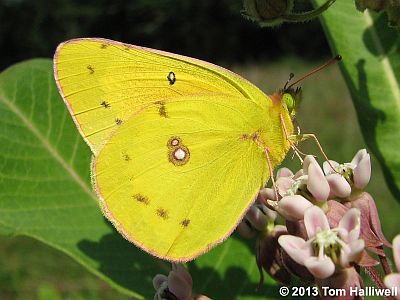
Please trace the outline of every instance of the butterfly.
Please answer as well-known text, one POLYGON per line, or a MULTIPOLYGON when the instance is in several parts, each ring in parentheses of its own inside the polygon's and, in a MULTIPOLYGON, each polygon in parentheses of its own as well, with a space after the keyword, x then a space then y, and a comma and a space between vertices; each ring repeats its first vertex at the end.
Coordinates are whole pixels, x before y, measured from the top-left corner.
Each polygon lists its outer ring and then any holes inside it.
POLYGON ((147 252, 162 259, 177 262, 190 261, 223 241, 231 234, 271 175, 272 169, 281 163, 291 146, 288 136, 293 134, 297 91, 289 88, 268 96, 251 83, 230 71, 218 66, 196 59, 161 51, 98 38, 82 38, 67 41, 59 45, 54 56, 54 73, 59 91, 80 133, 93 152, 92 167, 92 185, 98 196, 103 213, 126 239, 147 252))

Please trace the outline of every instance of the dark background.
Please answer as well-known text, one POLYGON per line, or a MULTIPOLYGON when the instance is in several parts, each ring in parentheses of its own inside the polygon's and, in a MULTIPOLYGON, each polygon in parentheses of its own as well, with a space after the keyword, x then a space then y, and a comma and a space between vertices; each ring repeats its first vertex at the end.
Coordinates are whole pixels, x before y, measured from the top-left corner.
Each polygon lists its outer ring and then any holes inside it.
MULTIPOLYGON (((240 13, 242 6, 242 0, 116 0, 112 1, 100 0, 74 1, 56 0, 0 0, 0 69, 3 69, 19 61, 35 57, 52 57, 58 42, 77 37, 103 37, 129 43, 192 56, 213 62, 222 62, 226 65, 251 61, 265 60, 269 61, 288 55, 299 56, 303 59, 317 59, 329 57, 327 43, 322 32, 320 24, 317 20, 303 24, 284 24, 278 27, 261 29, 258 25, 243 18, 240 13)), ((296 12, 310 9, 309 1, 297 1, 296 12)))

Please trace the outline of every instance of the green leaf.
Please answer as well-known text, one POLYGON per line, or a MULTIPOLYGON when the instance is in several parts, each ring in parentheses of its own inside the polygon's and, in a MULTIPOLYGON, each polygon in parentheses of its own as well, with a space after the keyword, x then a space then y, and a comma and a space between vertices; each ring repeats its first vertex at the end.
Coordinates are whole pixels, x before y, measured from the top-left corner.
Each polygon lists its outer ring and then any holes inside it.
MULTIPOLYGON (((392 28, 388 27, 387 15, 383 13, 379 14, 366 10, 362 13, 356 10, 354 1, 344 0, 338 0, 320 17, 333 53, 342 55, 343 60, 340 64, 341 70, 351 94, 365 141, 371 151, 376 157, 382 166, 388 186, 395 197, 400 201, 400 87, 400 43, 399 32, 392 28)), ((325 1, 317 0, 315 4, 320 4, 325 1)))
MULTIPOLYGON (((168 274, 170 265, 148 255, 123 239, 102 215, 95 196, 90 185, 90 151, 79 134, 56 88, 53 76, 52 64, 50 60, 37 59, 17 64, 0 74, 0 234, 25 235, 39 240, 62 251, 122 292, 129 294, 138 299, 149 299, 153 297, 152 279, 156 273, 168 274)), ((211 297, 219 299, 265 299, 265 290, 272 298, 276 293, 276 287, 271 282, 260 292, 256 292, 258 273, 254 257, 254 245, 247 245, 234 236, 218 247, 189 265, 194 281, 194 289, 211 297)))

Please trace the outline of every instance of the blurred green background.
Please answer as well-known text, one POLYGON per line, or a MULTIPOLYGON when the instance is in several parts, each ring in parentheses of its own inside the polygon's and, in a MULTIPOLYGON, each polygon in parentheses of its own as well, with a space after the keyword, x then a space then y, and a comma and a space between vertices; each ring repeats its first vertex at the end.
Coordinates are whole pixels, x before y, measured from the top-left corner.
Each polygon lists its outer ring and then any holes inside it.
MULTIPOLYGON (((205 0, 201 1, 185 0, 89 1, 48 1, 0 0, 0 66, 1 70, 16 62, 35 57, 52 57, 57 44, 68 39, 78 37, 102 37, 182 54, 202 59, 225 66, 242 75, 269 94, 282 86, 291 72, 301 75, 331 56, 325 37, 318 21, 297 25, 287 24, 271 29, 262 29, 240 16, 241 0, 205 0)), ((36 241, 22 237, 0 237, 0 299, 129 299, 111 288, 68 257, 57 251, 36 241)), ((303 82, 303 103, 297 118, 303 131, 316 133, 330 158, 342 162, 350 161, 357 150, 364 147, 353 106, 346 86, 337 66, 334 66, 303 82)), ((373 158, 373 175, 369 189, 376 201, 383 220, 384 231, 390 241, 400 229, 395 213, 400 207, 388 191, 378 165, 373 158)), ((300 146, 306 152, 317 153, 317 149, 311 141, 300 146)), ((288 158, 285 165, 295 169, 299 167, 298 160, 288 158)), ((300 2, 299 11, 309 8, 307 1, 300 2)))

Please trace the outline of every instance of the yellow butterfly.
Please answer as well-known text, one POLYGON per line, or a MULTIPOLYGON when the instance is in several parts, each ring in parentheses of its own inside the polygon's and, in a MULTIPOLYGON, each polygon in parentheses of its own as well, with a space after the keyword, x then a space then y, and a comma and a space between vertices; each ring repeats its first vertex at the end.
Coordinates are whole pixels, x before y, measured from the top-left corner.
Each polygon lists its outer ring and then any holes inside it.
POLYGON ((280 164, 291 146, 287 137, 293 134, 293 122, 295 103, 295 91, 291 89, 283 90, 269 97, 243 78, 223 68, 197 59, 99 38, 73 39, 59 45, 54 57, 54 72, 59 90, 81 134, 93 152, 92 169, 93 186, 97 193, 104 214, 125 238, 149 253, 163 259, 178 262, 191 260, 223 241, 230 235, 270 176, 271 169, 280 164))

